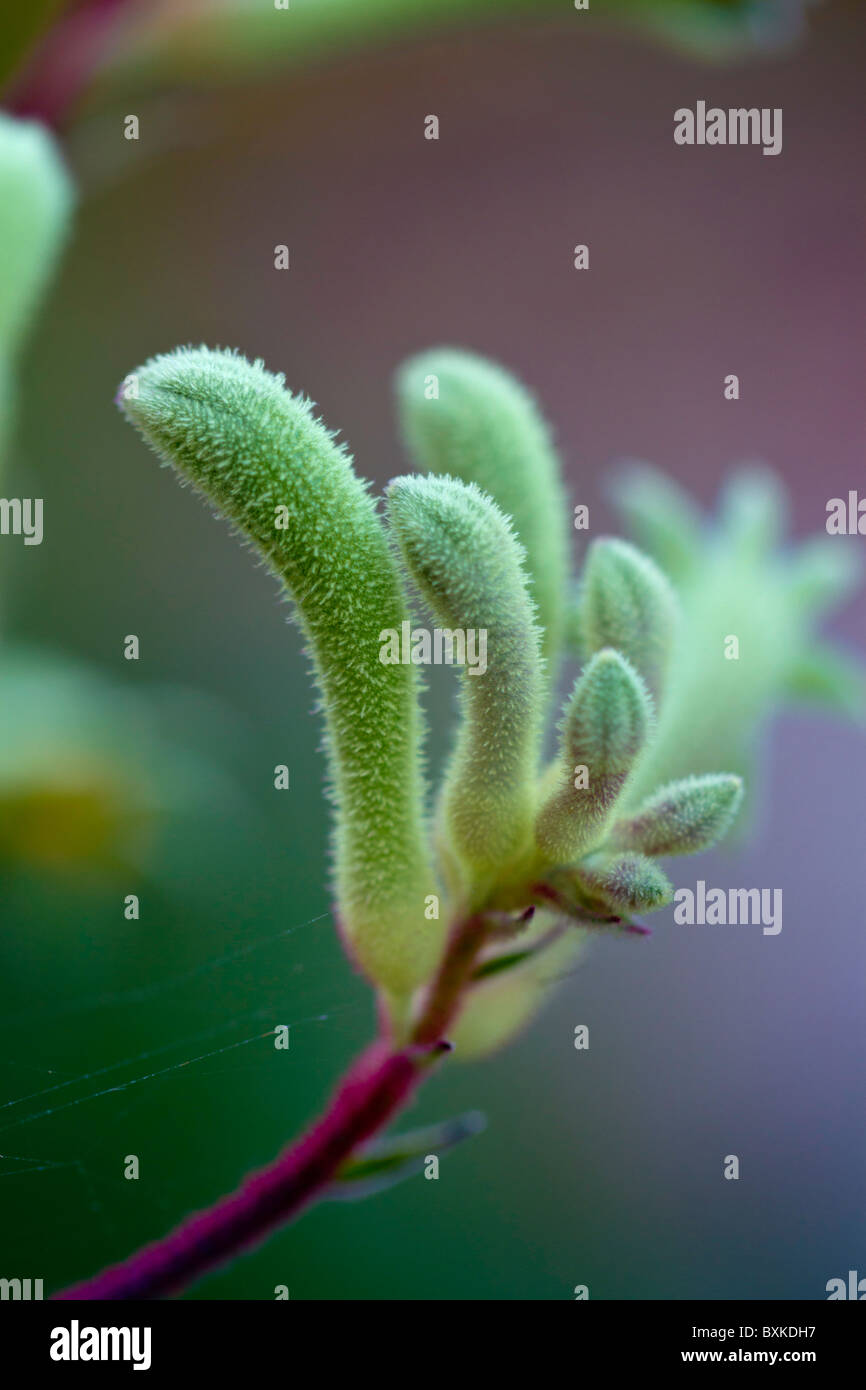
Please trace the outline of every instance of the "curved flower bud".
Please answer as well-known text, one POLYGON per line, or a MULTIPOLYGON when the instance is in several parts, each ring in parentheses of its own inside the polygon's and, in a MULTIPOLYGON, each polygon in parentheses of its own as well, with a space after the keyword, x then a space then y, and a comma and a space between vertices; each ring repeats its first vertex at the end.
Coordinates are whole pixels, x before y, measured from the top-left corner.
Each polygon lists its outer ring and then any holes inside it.
POLYGON ((631 912, 644 912, 656 910, 672 900, 673 887, 661 868, 652 860, 636 853, 617 855, 598 853, 583 861, 576 871, 582 884, 590 895, 615 908, 631 912))
POLYGON ((568 570, 568 521, 559 463, 546 423, 529 392, 508 372, 484 358, 460 350, 443 348, 426 352, 404 363, 397 377, 398 403, 403 434, 410 452, 422 471, 449 475, 479 486, 512 519, 517 535, 526 552, 525 560, 542 633, 540 650, 549 663, 554 660, 563 639, 568 570))
POLYGON ((613 649, 604 649, 593 657, 574 686, 561 726, 561 786, 549 797, 536 817, 535 841, 548 863, 569 864, 601 840, 623 786, 644 745, 652 719, 651 699, 641 678, 627 660, 613 649))
POLYGON ((486 659, 466 668, 461 681, 463 719, 443 789, 442 822, 449 841, 481 896, 495 871, 509 863, 529 845, 542 714, 543 675, 539 652, 539 633, 523 567, 523 551, 507 518, 478 487, 449 478, 411 476, 394 480, 388 488, 388 516, 411 577, 447 632, 462 634, 468 650, 473 637, 486 659))
POLYGON ((384 664, 380 658, 382 629, 399 629, 408 609, 396 565, 367 487, 354 473, 349 455, 315 417, 310 402, 284 391, 283 380, 232 352, 185 348, 153 359, 128 379, 121 406, 149 443, 222 510, 257 547, 296 601, 301 624, 310 641, 315 674, 322 691, 336 818, 336 882, 342 926, 364 970, 394 995, 403 995, 431 973, 439 953, 443 924, 425 920, 425 897, 435 891, 423 832, 417 675, 412 665, 384 664))
POLYGON ((678 604, 669 582, 653 562, 626 541, 605 538, 594 541, 589 547, 581 587, 580 620, 586 650, 591 654, 611 646, 628 658, 657 700, 664 683, 676 629, 678 604))
POLYGON ((610 836, 610 846, 653 856, 695 853, 708 848, 727 832, 742 802, 743 782, 737 775, 710 774, 685 778, 660 789, 640 806, 632 818, 615 823, 610 836))

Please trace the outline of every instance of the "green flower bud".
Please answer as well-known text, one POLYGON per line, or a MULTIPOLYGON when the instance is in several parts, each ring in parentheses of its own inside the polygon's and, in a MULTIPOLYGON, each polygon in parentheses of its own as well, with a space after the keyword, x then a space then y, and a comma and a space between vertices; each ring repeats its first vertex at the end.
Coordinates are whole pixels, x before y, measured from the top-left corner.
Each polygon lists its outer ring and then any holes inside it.
POLYGON ((555 660, 563 638, 568 569, 568 514, 560 479, 560 466, 547 426, 533 398, 514 377, 492 362, 464 351, 444 348, 429 351, 408 361, 398 373, 397 388, 401 427, 410 453, 422 471, 450 475, 481 487, 511 519, 526 554, 524 563, 532 581, 532 592, 542 633, 540 650, 549 663, 555 660))
POLYGON ((670 584, 654 563, 628 543, 613 539, 601 539, 593 542, 589 548, 582 581, 580 615, 585 647, 590 654, 611 646, 628 658, 657 700, 665 680, 677 623, 678 605, 670 584))
POLYGON ((441 824, 478 897, 482 897, 497 871, 508 865, 527 847, 530 838, 542 717, 543 682, 538 630, 523 563, 523 551, 508 519, 478 487, 449 478, 411 476, 393 481, 388 490, 388 516, 408 570, 440 624, 486 644, 485 668, 466 666, 461 681, 463 719, 443 788, 441 824))
POLYGON ((629 912, 645 912, 658 909, 672 900, 673 886, 659 866, 652 860, 636 853, 617 855, 599 853, 582 862, 576 870, 581 882, 589 894, 616 909, 629 912))
POLYGON ((149 443, 224 512, 257 547, 292 595, 312 650, 314 672, 322 691, 336 820, 336 884, 342 928, 365 971, 393 995, 404 995, 431 974, 439 954, 444 923, 425 920, 425 897, 436 891, 428 858, 423 817, 416 668, 380 661, 381 629, 399 629, 409 610, 396 565, 367 486, 354 473, 349 455, 315 417, 310 403, 283 390, 283 379, 231 352, 181 349, 153 359, 128 379, 121 406, 149 443))
POLYGON ((610 838, 611 846, 652 856, 694 853, 708 848, 727 832, 742 802, 743 784, 739 777, 724 773, 689 777, 661 788, 641 805, 634 816, 614 825, 610 838))
POLYGON ((629 662, 615 650, 606 649, 596 653, 576 683, 561 722, 560 785, 542 806, 535 824, 535 842, 548 863, 569 864, 601 840, 623 787, 644 745, 652 719, 651 700, 643 682, 629 662))

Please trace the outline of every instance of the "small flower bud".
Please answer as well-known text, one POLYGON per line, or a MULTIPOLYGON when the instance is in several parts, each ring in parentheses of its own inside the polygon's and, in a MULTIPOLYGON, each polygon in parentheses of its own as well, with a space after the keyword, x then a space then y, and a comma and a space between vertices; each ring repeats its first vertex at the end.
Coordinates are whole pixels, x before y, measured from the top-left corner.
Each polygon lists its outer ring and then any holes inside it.
POLYGON ((534 787, 539 752, 544 684, 539 648, 540 635, 523 565, 523 551, 508 519, 478 487, 452 478, 411 476, 392 481, 388 491, 388 516, 407 568, 438 621, 453 630, 484 635, 486 668, 462 673, 463 720, 443 789, 440 822, 471 883, 492 885, 494 871, 507 867, 531 842, 534 787))
POLYGON ((628 543, 613 539, 601 539, 592 543, 588 552, 581 587, 580 620, 586 650, 593 654, 605 647, 615 648, 630 661, 657 700, 665 680, 676 628, 678 605, 669 582, 653 562, 628 543))
POLYGON ((743 783, 739 777, 725 773, 689 777, 661 788, 641 805, 634 816, 614 825, 609 842, 615 848, 635 851, 652 856, 694 853, 709 847, 727 832, 742 801, 743 783))
POLYGON ((405 996, 434 970, 446 924, 425 919, 424 903, 437 890, 428 856, 423 815, 416 667, 380 661, 380 630, 399 629, 409 609, 395 560, 366 484, 355 474, 349 455, 313 413, 311 403, 284 390, 283 380, 235 353, 187 348, 150 360, 136 373, 138 391, 121 399, 122 408, 147 441, 240 527, 289 589, 311 647, 315 673, 322 690, 336 819, 335 862, 340 925, 364 970, 394 997, 405 996))
POLYGON ((664 873, 654 861, 639 854, 630 853, 622 855, 597 854, 582 862, 577 870, 579 878, 589 894, 618 909, 635 912, 656 910, 672 900, 673 887, 664 873))
POLYGON ((569 864, 601 840, 625 781, 643 747, 652 719, 652 704, 645 685, 630 663, 616 651, 605 649, 594 656, 575 685, 561 724, 561 785, 539 810, 535 831, 536 843, 548 863, 569 864), (585 769, 585 776, 574 776, 576 768, 585 769))

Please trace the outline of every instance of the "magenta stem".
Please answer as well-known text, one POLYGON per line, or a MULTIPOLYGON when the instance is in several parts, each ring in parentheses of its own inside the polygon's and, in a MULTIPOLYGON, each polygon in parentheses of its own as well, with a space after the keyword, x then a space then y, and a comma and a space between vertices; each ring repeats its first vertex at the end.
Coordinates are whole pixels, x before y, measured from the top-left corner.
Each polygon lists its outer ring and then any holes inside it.
POLYGON ((122 11, 129 8, 130 0, 85 0, 85 3, 64 12, 42 38, 14 82, 4 102, 5 109, 19 117, 39 120, 54 129, 62 127, 102 62, 109 45, 113 28, 122 11))
POLYGON ((176 1291, 236 1253, 262 1240, 272 1229, 298 1213, 330 1184, 338 1169, 357 1146, 372 1137, 410 1097, 435 1049, 412 1047, 396 1051, 380 1040, 365 1051, 343 1080, 326 1114, 272 1163, 210 1209, 195 1215, 165 1237, 91 1279, 54 1295, 57 1300, 152 1300, 176 1291))
POLYGON ((429 989, 409 1044, 396 1049, 389 1040, 379 1039, 361 1055, 338 1088, 326 1113, 293 1145, 283 1151, 273 1163, 244 1182, 237 1192, 221 1199, 213 1207, 190 1218, 170 1234, 89 1280, 54 1295, 55 1300, 147 1300, 176 1292, 232 1256, 264 1239, 273 1229, 299 1213, 328 1187, 338 1170, 359 1146, 377 1134, 409 1099, 431 1063, 451 1046, 443 1037, 458 1010, 489 928, 481 916, 474 916, 454 926, 441 966, 429 989))

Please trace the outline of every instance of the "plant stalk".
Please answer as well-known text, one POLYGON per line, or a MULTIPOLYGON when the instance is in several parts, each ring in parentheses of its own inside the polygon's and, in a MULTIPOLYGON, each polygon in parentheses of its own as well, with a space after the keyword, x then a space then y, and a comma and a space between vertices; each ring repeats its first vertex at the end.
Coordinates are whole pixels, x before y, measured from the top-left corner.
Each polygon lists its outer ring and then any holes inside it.
POLYGON ((379 1133, 411 1098, 433 1062, 451 1047, 443 1035, 459 1010, 461 999, 489 930, 482 916, 475 915, 454 926, 443 961, 423 1003, 409 1043, 397 1048, 390 1038, 379 1038, 358 1058, 339 1085, 325 1114, 293 1145, 284 1150, 273 1163, 246 1180, 237 1191, 219 1200, 212 1208, 191 1217, 171 1233, 87 1281, 53 1295, 55 1300, 151 1300, 175 1293, 235 1255, 257 1243, 320 1197, 353 1151, 379 1133))

